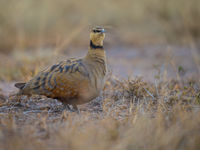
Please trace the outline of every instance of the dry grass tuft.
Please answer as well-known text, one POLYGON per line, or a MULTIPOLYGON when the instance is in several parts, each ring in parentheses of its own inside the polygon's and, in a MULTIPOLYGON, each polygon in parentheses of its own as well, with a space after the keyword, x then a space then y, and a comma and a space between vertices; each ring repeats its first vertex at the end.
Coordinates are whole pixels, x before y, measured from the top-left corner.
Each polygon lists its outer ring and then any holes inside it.
POLYGON ((150 83, 144 82, 141 78, 137 78, 129 80, 120 81, 117 77, 111 76, 106 83, 106 86, 101 97, 86 105, 81 107, 81 114, 64 110, 62 104, 55 100, 35 95, 29 98, 25 96, 19 97, 10 97, 0 108, 0 145, 2 149, 58 149, 100 149, 148 149, 196 149, 200 146, 199 125, 200 121, 199 117, 200 113, 199 97, 200 83, 191 79, 189 79, 181 84, 175 80, 164 82, 160 82, 157 87, 159 87, 158 94, 156 92, 156 86, 150 83))

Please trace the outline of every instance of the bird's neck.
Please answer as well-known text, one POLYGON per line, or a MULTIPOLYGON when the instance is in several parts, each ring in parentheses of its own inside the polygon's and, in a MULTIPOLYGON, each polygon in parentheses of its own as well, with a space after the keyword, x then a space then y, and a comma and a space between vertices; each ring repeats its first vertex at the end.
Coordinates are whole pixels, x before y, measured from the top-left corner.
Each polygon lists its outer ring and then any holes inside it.
POLYGON ((102 49, 103 51, 103 41, 94 41, 90 40, 90 49, 96 50, 97 49, 102 49))
POLYGON ((90 41, 90 47, 86 56, 87 59, 92 59, 92 60, 97 59, 101 58, 99 59, 104 59, 105 61, 106 54, 105 56, 105 51, 103 47, 103 41, 97 42, 90 41))

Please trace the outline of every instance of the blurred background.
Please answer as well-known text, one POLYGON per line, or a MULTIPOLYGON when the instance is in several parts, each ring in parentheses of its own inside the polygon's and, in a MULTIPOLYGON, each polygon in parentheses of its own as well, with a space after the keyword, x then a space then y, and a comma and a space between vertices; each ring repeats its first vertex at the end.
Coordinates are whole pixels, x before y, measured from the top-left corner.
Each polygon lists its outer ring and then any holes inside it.
POLYGON ((177 150, 200 149, 200 78, 200 0, 72 0, 0 0, 0 149, 13 150, 61 150, 65 149, 74 150, 81 149, 94 150, 122 150, 139 149, 177 150), (25 96, 20 97, 13 95, 17 90, 13 84, 17 82, 26 82, 43 69, 59 61, 72 57, 81 57, 85 55, 89 47, 89 37, 90 29, 96 26, 103 26, 107 31, 104 46, 107 56, 109 72, 105 87, 100 96, 90 103, 79 107, 81 113, 70 112, 57 100, 35 95, 31 97, 25 96))
POLYGON ((110 69, 113 73, 121 77, 136 76, 142 76, 147 80, 151 80, 161 73, 167 73, 167 77, 177 77, 177 72, 181 76, 189 76, 198 75, 200 70, 199 68, 200 60, 199 54, 200 22, 200 0, 135 0, 86 0, 82 1, 58 0, 8 0, 0 0, 0 81, 20 81, 29 79, 41 69, 58 61, 71 57, 78 57, 84 55, 87 51, 89 43, 89 30, 96 25, 105 27, 107 31, 105 42, 105 47, 107 52, 110 69), (120 60, 116 63, 115 59, 120 60))

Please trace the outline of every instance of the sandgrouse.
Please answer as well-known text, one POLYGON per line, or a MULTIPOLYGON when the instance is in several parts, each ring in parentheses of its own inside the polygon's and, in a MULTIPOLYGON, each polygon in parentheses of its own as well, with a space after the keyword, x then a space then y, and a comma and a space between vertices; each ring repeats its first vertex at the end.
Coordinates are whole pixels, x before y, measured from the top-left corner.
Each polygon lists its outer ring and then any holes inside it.
POLYGON ((72 105, 77 110, 77 105, 86 103, 92 100, 97 97, 100 93, 104 86, 105 78, 107 70, 106 57, 105 51, 103 47, 103 41, 105 37, 105 30, 100 27, 96 27, 91 30, 90 37, 90 46, 88 52, 85 57, 78 59, 73 58, 62 61, 40 72, 34 77, 29 81, 25 83, 16 83, 15 85, 19 90, 18 95, 30 95, 35 94, 40 95, 44 95, 48 97, 57 99, 61 101, 65 106, 72 105))

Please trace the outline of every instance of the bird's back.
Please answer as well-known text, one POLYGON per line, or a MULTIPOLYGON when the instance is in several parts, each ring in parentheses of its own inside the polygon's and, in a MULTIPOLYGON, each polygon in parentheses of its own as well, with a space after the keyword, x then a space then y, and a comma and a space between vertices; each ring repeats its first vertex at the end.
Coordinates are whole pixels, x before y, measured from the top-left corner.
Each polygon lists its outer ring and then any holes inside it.
POLYGON ((81 59, 67 59, 69 60, 59 62, 59 63, 52 66, 44 70, 37 74, 34 78, 27 82, 20 92, 24 94, 41 94, 53 97, 56 96, 64 94, 64 92, 62 92, 63 88, 64 88, 66 92, 67 88, 74 88, 79 80, 85 81, 83 80, 88 80, 88 74, 86 66, 85 67, 81 59))

